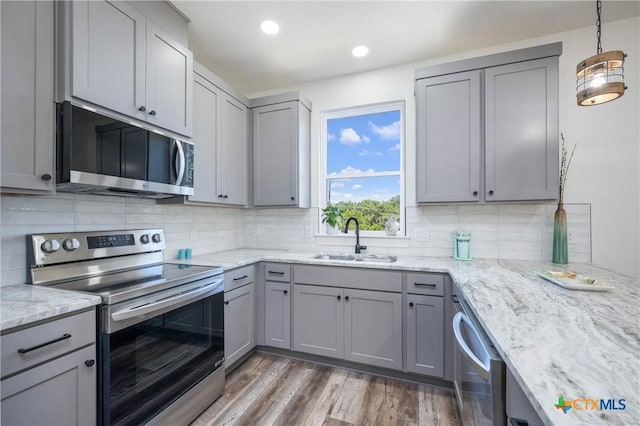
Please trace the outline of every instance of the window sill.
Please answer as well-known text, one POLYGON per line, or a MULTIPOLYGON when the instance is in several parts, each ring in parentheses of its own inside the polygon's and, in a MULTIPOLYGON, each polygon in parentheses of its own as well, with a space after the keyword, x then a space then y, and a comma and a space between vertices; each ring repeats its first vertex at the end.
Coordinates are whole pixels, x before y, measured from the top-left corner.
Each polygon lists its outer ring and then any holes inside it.
MULTIPOLYGON (((375 235, 368 235, 360 234, 360 241, 362 245, 369 245, 377 247, 409 247, 411 238, 403 235, 399 236, 375 235)), ((355 241, 355 234, 352 233, 348 234, 339 233, 339 234, 315 234, 316 243, 328 245, 337 245, 353 244, 355 241)))

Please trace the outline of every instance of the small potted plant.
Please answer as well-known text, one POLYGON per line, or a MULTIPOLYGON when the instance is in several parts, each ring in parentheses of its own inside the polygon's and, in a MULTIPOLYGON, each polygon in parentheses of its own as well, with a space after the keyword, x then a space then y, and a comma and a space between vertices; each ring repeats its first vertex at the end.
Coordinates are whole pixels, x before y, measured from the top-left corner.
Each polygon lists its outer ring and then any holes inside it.
POLYGON ((329 203, 322 211, 322 223, 325 223, 326 231, 327 234, 336 234, 338 231, 338 227, 342 219, 342 214, 338 208, 334 206, 329 203))

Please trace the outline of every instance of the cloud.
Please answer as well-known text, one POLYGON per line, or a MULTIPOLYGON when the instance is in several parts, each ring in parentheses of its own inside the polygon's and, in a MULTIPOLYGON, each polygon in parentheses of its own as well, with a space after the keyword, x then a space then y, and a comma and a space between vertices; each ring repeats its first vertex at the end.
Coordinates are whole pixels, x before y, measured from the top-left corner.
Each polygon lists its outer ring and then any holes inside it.
POLYGON ((400 132, 401 128, 400 125, 400 121, 396 121, 389 125, 380 127, 371 122, 368 123, 368 127, 373 133, 377 135, 383 140, 396 140, 400 138, 400 132))
POLYGON ((399 151, 401 146, 400 147, 400 143, 398 143, 388 149, 391 151, 399 151))
POLYGON ((343 188, 345 186, 344 183, 340 182, 332 182, 331 184, 331 188, 343 188))
POLYGON ((380 157, 384 155, 380 152, 376 152, 378 151, 372 152, 367 150, 363 150, 358 153, 360 157, 361 156, 371 156, 380 157))
POLYGON ((345 199, 349 199, 353 198, 353 194, 347 193, 345 194, 343 194, 343 198, 345 199))
POLYGON ((369 143, 371 139, 367 136, 366 135, 362 135, 362 139, 365 143, 369 143))
POLYGON ((332 141, 335 140, 335 134, 328 134, 327 137, 328 141, 332 141))
POLYGON ((340 142, 341 143, 348 146, 354 146, 359 145, 362 141, 360 135, 352 128, 345 129, 341 129, 340 142))
POLYGON ((354 174, 354 175, 366 173, 371 173, 375 172, 375 170, 371 168, 370 168, 363 172, 362 170, 355 168, 351 166, 347 166, 347 167, 336 173, 337 172, 330 173, 329 176, 333 176, 343 174, 354 174))
POLYGON ((362 188, 362 185, 358 184, 354 184, 352 187, 352 189, 357 190, 362 188))

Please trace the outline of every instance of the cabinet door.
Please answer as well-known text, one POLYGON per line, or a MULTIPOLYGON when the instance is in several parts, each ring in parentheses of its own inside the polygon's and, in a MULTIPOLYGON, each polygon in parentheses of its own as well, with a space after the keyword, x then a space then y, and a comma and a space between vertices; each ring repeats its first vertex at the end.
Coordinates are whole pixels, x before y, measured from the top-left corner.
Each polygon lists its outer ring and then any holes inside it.
POLYGON ((226 204, 247 205, 247 187, 248 165, 247 147, 248 143, 247 134, 247 107, 224 93, 221 100, 221 126, 220 141, 217 154, 217 177, 223 197, 222 202, 226 204))
POLYGON ((147 21, 146 58, 146 118, 148 122, 187 136, 192 136, 193 54, 188 49, 172 39, 151 23, 147 21))
POLYGON ((190 201, 205 202, 211 203, 220 201, 217 190, 217 175, 215 166, 217 157, 217 146, 219 138, 219 116, 218 111, 221 94, 220 90, 201 76, 194 74, 193 89, 194 106, 193 139, 195 151, 194 180, 194 194, 188 197, 190 201))
POLYGON ((298 156, 297 149, 297 134, 298 102, 294 101, 279 104, 260 107, 253 109, 254 186, 254 206, 278 206, 296 205, 298 156))
POLYGON ((541 59, 485 69, 486 151, 486 201, 556 199, 558 189, 558 57, 541 59))
POLYGON ((406 323, 407 337, 407 370, 411 372, 439 377, 443 377, 444 367, 444 322, 443 297, 415 295, 409 294, 407 298, 406 323))
POLYGON ((254 329, 254 284, 251 283, 226 293, 224 297, 225 309, 224 324, 225 322, 225 367, 229 367, 240 358, 247 353, 255 346, 254 329))
POLYGON ((290 283, 268 282, 265 282, 265 345, 286 349, 291 349, 291 322, 290 283))
POLYGON ((348 289, 344 291, 345 351, 345 359, 356 362, 394 369, 402 369, 402 295, 398 293, 391 293, 348 289))
POLYGON ((54 74, 54 6, 51 1, 22 2, 14 1, 4 1, 0 3, 1 11, 1 119, 2 123, 1 130, 1 183, 4 188, 49 191, 54 190, 54 107, 53 96, 54 74))
POLYGON ((145 103, 145 68, 146 22, 144 16, 124 2, 91 1, 71 1, 72 27, 71 37, 72 51, 72 96, 83 99, 124 114, 141 119, 146 119, 145 112, 139 110, 145 103))
POLYGON ((344 355, 344 341, 343 288, 302 285, 294 285, 294 350, 341 359, 344 355))
POLYGON ((64 425, 95 425, 97 420, 96 409, 96 355, 95 344, 26 371, 1 382, 1 424, 6 425, 29 425, 33 426, 64 425))
POLYGON ((481 71, 471 71, 416 81, 417 103, 417 202, 478 201, 480 192, 481 96, 480 79, 481 71))

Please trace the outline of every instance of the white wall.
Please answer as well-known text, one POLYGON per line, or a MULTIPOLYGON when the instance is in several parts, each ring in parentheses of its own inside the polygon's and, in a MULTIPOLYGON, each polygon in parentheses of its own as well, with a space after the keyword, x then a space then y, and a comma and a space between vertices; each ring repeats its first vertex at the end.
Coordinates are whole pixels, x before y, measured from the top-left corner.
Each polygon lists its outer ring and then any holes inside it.
POLYGON ((560 86, 559 118, 560 128, 569 144, 579 143, 570 171, 565 196, 566 203, 591 203, 592 213, 591 221, 593 254, 592 262, 635 277, 640 276, 640 174, 640 132, 639 128, 640 114, 640 18, 637 17, 603 24, 602 39, 604 49, 624 50, 628 55, 625 68, 625 80, 629 88, 623 97, 611 103, 593 107, 577 107, 575 99, 575 66, 581 60, 596 53, 595 27, 589 27, 447 57, 336 78, 313 82, 299 86, 250 94, 250 98, 298 88, 313 104, 311 124, 312 180, 312 204, 317 207, 318 197, 320 112, 345 107, 397 100, 404 100, 406 104, 406 199, 408 207, 415 206, 415 104, 413 94, 414 70, 419 67, 559 41, 563 41, 563 52, 559 62, 560 86))

